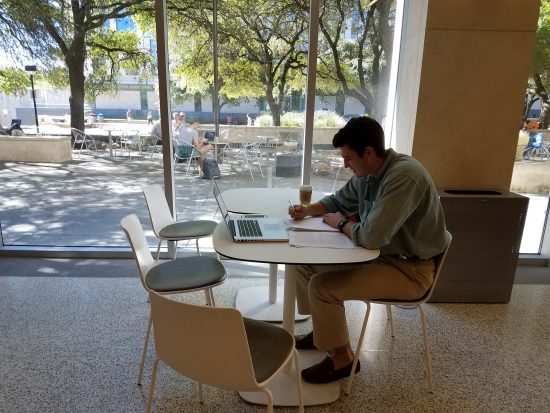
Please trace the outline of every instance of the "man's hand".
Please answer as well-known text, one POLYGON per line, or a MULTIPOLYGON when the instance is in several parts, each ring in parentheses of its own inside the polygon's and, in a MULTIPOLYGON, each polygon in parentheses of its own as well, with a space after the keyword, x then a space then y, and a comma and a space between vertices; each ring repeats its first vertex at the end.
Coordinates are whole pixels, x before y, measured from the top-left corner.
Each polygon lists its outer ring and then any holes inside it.
POLYGON ((288 213, 293 219, 300 220, 308 216, 312 216, 312 217, 324 215, 326 211, 324 206, 321 202, 313 203, 306 207, 302 207, 301 205, 294 205, 288 208, 288 213))
POLYGON ((341 213, 337 212, 335 213, 327 213, 323 215, 323 222, 334 228, 338 228, 338 224, 344 217, 341 213))
POLYGON ((289 206, 288 211, 290 217, 296 220, 300 220, 304 218, 307 214, 307 208, 305 208, 298 204, 299 205, 295 205, 289 206))

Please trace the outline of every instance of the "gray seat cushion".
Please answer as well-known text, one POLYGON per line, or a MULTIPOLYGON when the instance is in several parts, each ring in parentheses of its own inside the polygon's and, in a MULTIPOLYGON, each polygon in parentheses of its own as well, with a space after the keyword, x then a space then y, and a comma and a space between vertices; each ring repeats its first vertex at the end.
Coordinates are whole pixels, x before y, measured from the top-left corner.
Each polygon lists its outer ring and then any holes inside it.
POLYGON ((167 226, 161 230, 158 234, 160 238, 165 239, 178 240, 188 238, 195 238, 211 236, 217 224, 215 221, 205 220, 197 220, 195 221, 178 222, 167 226))
POLYGON ((260 383, 271 377, 294 348, 294 341, 292 335, 282 328, 264 322, 246 318, 243 318, 249 346, 256 380, 260 383))
POLYGON ((151 268, 147 273, 145 277, 145 282, 148 288, 160 292, 167 292, 191 290, 199 289, 218 284, 224 281, 226 277, 226 272, 224 267, 217 258, 202 256, 193 256, 164 262, 151 268))

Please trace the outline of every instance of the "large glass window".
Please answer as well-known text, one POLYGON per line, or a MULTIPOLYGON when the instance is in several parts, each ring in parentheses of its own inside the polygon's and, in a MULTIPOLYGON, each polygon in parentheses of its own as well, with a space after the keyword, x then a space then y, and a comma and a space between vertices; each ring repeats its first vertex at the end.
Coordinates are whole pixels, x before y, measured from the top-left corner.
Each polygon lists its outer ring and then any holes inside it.
POLYGON ((550 201, 550 105, 548 94, 550 87, 549 57, 548 48, 550 41, 550 5, 549 1, 542 1, 541 5, 532 66, 525 98, 523 118, 523 127, 518 133, 518 142, 511 186, 511 190, 529 197, 529 204, 520 251, 521 253, 536 254, 540 252, 542 237, 547 226, 550 201))

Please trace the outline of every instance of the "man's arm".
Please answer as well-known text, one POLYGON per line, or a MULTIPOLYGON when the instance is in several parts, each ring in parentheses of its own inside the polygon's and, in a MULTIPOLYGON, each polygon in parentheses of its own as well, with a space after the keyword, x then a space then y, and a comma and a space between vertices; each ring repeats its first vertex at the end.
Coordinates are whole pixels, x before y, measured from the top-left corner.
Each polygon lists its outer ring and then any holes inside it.
POLYGON ((302 207, 301 205, 294 205, 287 210, 291 218, 299 220, 304 218, 307 216, 320 216, 325 214, 326 212, 325 206, 320 202, 316 202, 306 207, 302 207))

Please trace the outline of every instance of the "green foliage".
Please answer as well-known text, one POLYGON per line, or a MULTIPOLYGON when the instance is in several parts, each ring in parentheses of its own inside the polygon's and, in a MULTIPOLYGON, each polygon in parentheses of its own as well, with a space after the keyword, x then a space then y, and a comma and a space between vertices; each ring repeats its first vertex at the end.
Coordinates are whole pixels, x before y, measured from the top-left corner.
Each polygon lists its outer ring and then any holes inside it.
POLYGON ((71 90, 71 126, 82 129, 84 125, 84 101, 87 93, 88 100, 94 100, 96 94, 114 87, 122 68, 134 68, 138 70, 151 62, 138 47, 138 37, 132 32, 121 33, 104 28, 105 23, 111 19, 126 17, 145 10, 152 10, 152 2, 148 0, 125 0, 118 2, 107 2, 103 0, 72 1, 66 0, 33 0, 32 2, 16 0, 1 0, 0 5, 0 47, 16 61, 33 61, 45 72, 51 72, 44 77, 61 86, 67 79, 71 90))
MULTIPOLYGON (((332 111, 321 110, 314 113, 314 127, 342 127, 347 122, 339 115, 332 111)), ((287 112, 281 116, 281 126, 290 127, 304 127, 304 112, 287 112)), ((264 127, 273 126, 272 117, 267 113, 256 118, 254 125, 264 127)))
POLYGON ((153 61, 150 55, 139 49, 139 39, 136 33, 131 31, 115 31, 104 27, 92 33, 88 55, 88 62, 89 72, 86 78, 86 97, 89 102, 94 101, 97 96, 103 93, 114 93, 118 91, 118 82, 122 68, 127 72, 137 72, 139 77, 144 82, 152 78, 151 67, 153 61))
POLYGON ((549 82, 550 70, 550 0, 542 0, 539 17, 537 33, 536 34, 536 40, 534 48, 532 72, 541 74, 546 82, 549 82))
POLYGON ((25 70, 9 67, 0 67, 0 92, 6 95, 10 95, 21 96, 25 94, 27 89, 31 86, 30 81, 29 74, 24 71, 25 70))
POLYGON ((532 68, 527 89, 527 93, 532 96, 531 101, 526 103, 524 110, 524 121, 527 117, 528 111, 535 100, 539 100, 542 108, 540 120, 541 122, 541 127, 546 128, 550 125, 550 100, 548 91, 550 87, 550 0, 542 0, 541 4, 533 56, 532 68))
POLYGON ((256 118, 254 122, 254 126, 266 127, 273 126, 273 120, 271 115, 269 114, 264 114, 257 117, 256 118))

